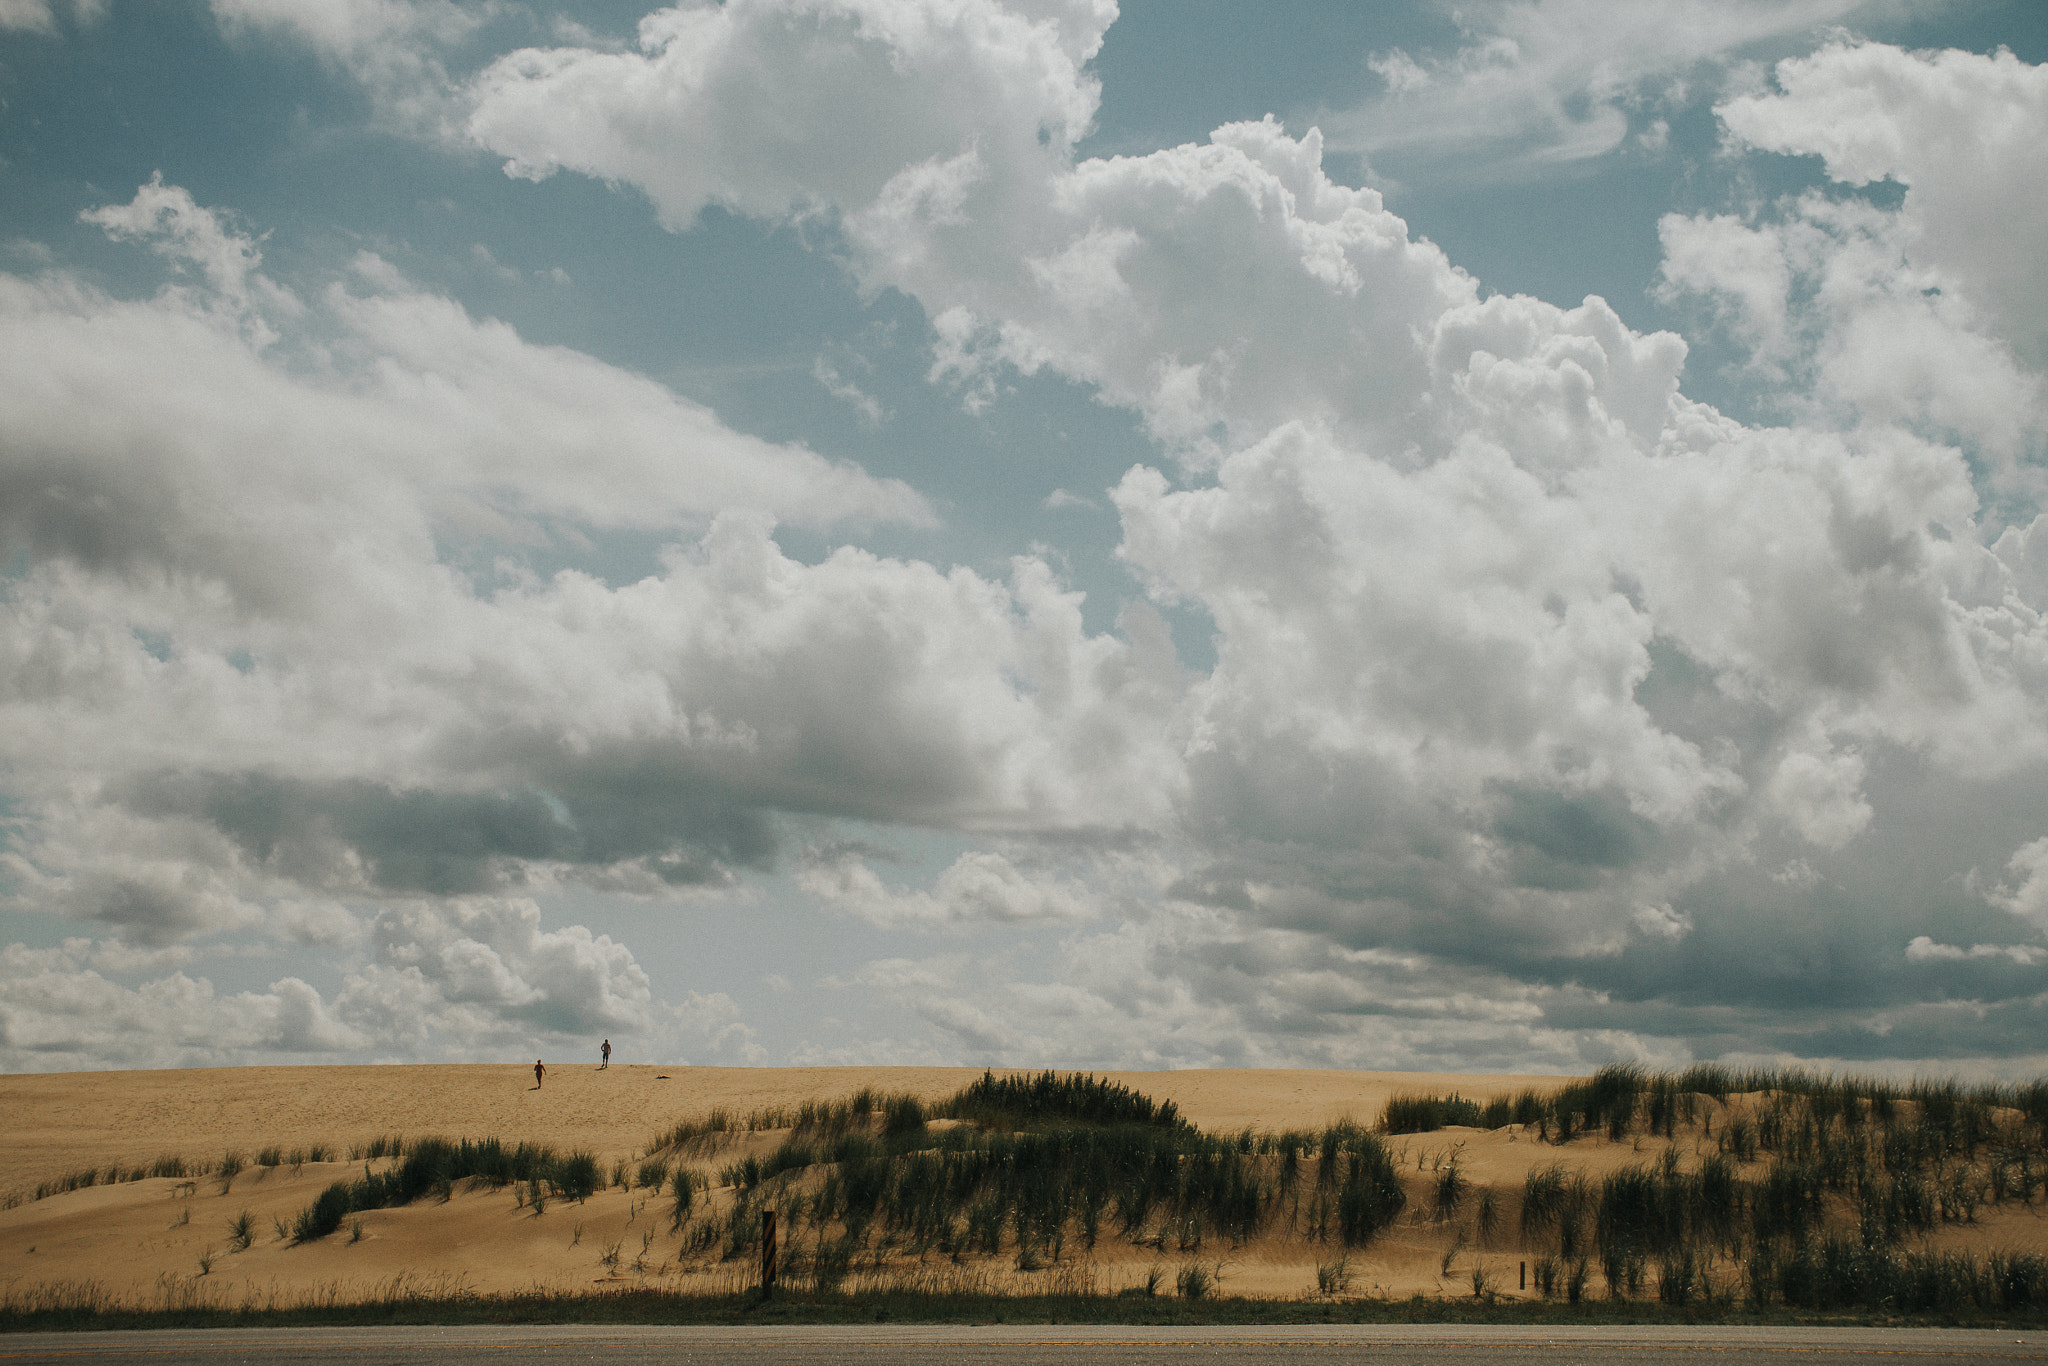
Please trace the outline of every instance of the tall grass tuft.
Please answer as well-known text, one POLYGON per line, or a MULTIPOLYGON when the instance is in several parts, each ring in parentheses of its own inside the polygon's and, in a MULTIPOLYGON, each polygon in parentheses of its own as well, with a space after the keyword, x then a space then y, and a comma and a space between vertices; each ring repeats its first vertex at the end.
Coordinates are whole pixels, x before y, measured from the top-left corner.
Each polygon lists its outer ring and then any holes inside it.
POLYGON ((1379 1127, 1384 1132, 1391 1134, 1408 1134, 1434 1131, 1448 1126, 1481 1127, 1486 1117, 1479 1104, 1454 1094, 1444 1097, 1412 1095, 1391 1097, 1384 1109, 1379 1127))
POLYGON ((1120 1084, 1088 1074, 1073 1073, 1062 1075, 1049 1070, 1035 1075, 1007 1075, 999 1079, 990 1072, 932 1110, 934 1116, 966 1120, 987 1127, 1023 1128, 1030 1125, 1066 1121, 1098 1125, 1136 1125, 1172 1128, 1183 1124, 1174 1101, 1159 1102, 1120 1084))
POLYGON ((550 1195, 582 1201, 600 1189, 604 1176, 595 1158, 587 1152, 574 1151, 564 1157, 548 1146, 523 1143, 509 1147, 496 1139, 452 1141, 431 1138, 409 1141, 402 1161, 383 1173, 366 1172, 359 1180, 335 1182, 293 1223, 293 1238, 302 1243, 332 1234, 349 1213, 409 1204, 431 1193, 448 1195, 457 1181, 475 1181, 497 1186, 523 1182, 527 1187, 526 1201, 541 1213, 550 1195))

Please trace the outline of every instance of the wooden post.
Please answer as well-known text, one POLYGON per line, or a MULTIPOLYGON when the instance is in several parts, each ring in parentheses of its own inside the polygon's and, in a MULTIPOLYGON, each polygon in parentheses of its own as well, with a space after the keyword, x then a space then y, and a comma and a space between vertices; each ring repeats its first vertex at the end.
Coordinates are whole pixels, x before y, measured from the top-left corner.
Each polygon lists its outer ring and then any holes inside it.
POLYGON ((1519 1289, 1526 1290, 1527 1286, 1527 1264, 1525 1260, 1519 1263, 1520 1272, 1519 1277, 1519 1289))
POLYGON ((777 1273, 777 1249, 776 1212, 772 1209, 762 1211, 761 1287, 764 1298, 773 1294, 777 1273))

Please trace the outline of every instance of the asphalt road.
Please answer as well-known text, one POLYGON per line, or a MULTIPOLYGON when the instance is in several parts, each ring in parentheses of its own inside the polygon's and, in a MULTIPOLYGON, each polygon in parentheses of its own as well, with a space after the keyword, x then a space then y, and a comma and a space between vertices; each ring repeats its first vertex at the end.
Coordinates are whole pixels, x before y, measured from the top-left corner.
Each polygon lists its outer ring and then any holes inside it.
POLYGON ((1211 1362, 1239 1366, 1322 1366, 1356 1362, 1384 1366, 1540 1366, 1652 1364, 1656 1366, 1821 1366, 1836 1359, 1844 1366, 2048 1359, 2048 1333, 1942 1330, 1612 1327, 1541 1331, 1507 1327, 1393 1327, 1185 1328, 875 1325, 852 1327, 680 1328, 666 1327, 487 1327, 168 1331, 0 1335, 0 1363, 66 1363, 220 1362, 272 1366, 534 1366, 534 1360, 587 1363, 735 1363, 739 1366, 810 1366, 814 1363, 886 1363, 1045 1366, 1211 1362))

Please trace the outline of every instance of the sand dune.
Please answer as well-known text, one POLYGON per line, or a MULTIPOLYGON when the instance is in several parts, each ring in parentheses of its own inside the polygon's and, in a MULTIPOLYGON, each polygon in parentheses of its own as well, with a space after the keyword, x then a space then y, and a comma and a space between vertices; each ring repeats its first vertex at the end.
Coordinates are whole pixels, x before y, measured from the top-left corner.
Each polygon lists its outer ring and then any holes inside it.
MULTIPOLYGON (((752 1260, 690 1255, 662 1192, 610 1186, 579 1202, 556 1197, 537 1211, 520 1188, 461 1182, 443 1198, 351 1215, 341 1233, 299 1245, 287 1232, 326 1186, 390 1163, 341 1160, 246 1168, 232 1177, 157 1178, 84 1188, 0 1208, 0 1299, 37 1287, 91 1281, 130 1304, 286 1302, 370 1297, 400 1283, 428 1293, 592 1290, 641 1285, 686 1291, 734 1291, 751 1280, 752 1260)), ((606 1166, 639 1158, 662 1129, 717 1106, 736 1112, 844 1097, 864 1087, 941 1099, 981 1075, 975 1068, 742 1069, 558 1066, 536 1090, 529 1065, 237 1069, 0 1077, 0 1191, 23 1189, 66 1172, 178 1154, 216 1169, 223 1153, 325 1146, 339 1158, 376 1135, 490 1137, 592 1151, 606 1166)), ((1733 1117, 1758 1114, 1756 1097, 1733 1097, 1727 1107, 1701 1097, 1699 1122, 1669 1136, 1582 1137, 1561 1148, 1515 1126, 1389 1137, 1408 1210, 1349 1263, 1354 1294, 1471 1295, 1475 1269, 1510 1299, 1538 1251, 1520 1243, 1514 1214, 1530 1171, 1560 1161, 1592 1178, 1664 1158, 1697 1171, 1733 1117), (1474 1195, 1453 1219, 1434 1215, 1436 1174, 1451 1163, 1465 1176, 1474 1195), (1475 1217, 1482 1192, 1496 1200, 1493 1234, 1475 1217)), ((1084 1285, 1111 1293, 1201 1262, 1220 1276, 1225 1293, 1293 1297, 1314 1293, 1318 1264, 1336 1260, 1334 1244, 1310 1242, 1290 1216, 1288 1234, 1178 1246, 1163 1225, 1136 1237, 1106 1232, 1096 1247, 1041 1269, 1021 1266, 1015 1253, 960 1258, 896 1251, 870 1275, 923 1277, 926 1285, 1025 1290, 1084 1285)), ((1317 1128, 1343 1117, 1373 1123, 1391 1095, 1459 1093, 1476 1100, 1560 1084, 1565 1078, 1302 1071, 1112 1073, 1113 1079, 1177 1105, 1207 1130, 1317 1128)), ((2028 1196, 1935 1229, 1921 1247, 2048 1250, 2048 1223, 2028 1196)), ((697 1218, 714 1218, 738 1198, 714 1173, 748 1153, 763 1157, 787 1135, 770 1131, 745 1135, 696 1164, 715 1188, 699 1198, 697 1218)), ((1715 1273, 1735 1283, 1741 1269, 1731 1262, 1715 1273)), ((822 1250, 826 1230, 801 1234, 822 1250)))
MULTIPOLYGON (((529 1065, 289 1067, 0 1076, 0 1191, 19 1190, 87 1166, 139 1165, 167 1153, 214 1164, 224 1153, 326 1146, 344 1158, 350 1145, 391 1134, 526 1140, 592 1151, 606 1164, 641 1157, 653 1135, 682 1118, 722 1106, 737 1113, 847 1095, 865 1086, 939 1100, 981 1075, 973 1068, 716 1068, 556 1065, 538 1090, 529 1065)), ((346 1232, 304 1247, 283 1233, 329 1182, 363 1174, 363 1163, 342 1161, 246 1170, 229 1182, 161 1178, 78 1190, 0 1211, 0 1291, 59 1281, 97 1280, 119 1295, 143 1300, 173 1284, 238 1303, 249 1296, 362 1295, 402 1277, 423 1288, 501 1291, 678 1282, 664 1203, 643 1191, 607 1190, 578 1205, 559 1201, 537 1216, 511 1190, 460 1190, 451 1201, 364 1213, 346 1232), (232 1250, 231 1223, 246 1211, 256 1235, 246 1251, 232 1250)), ((1211 1129, 1317 1127, 1344 1117, 1371 1124, 1394 1094, 1457 1092, 1476 1099, 1559 1083, 1561 1078, 1299 1070, 1219 1070, 1109 1074, 1211 1129)), ((1298 1245, 1236 1248, 1225 1274, 1240 1293, 1295 1294, 1314 1284, 1314 1254, 1298 1245)), ((1408 1248, 1391 1239, 1379 1251, 1380 1281, 1436 1285, 1437 1239, 1431 1230, 1408 1248)), ((1163 1254, 1154 1248, 1105 1248, 1096 1265, 1105 1287, 1140 1282, 1163 1254)), ((701 1288, 723 1288, 746 1273, 728 1265, 687 1278, 701 1288)), ((1505 1136, 1464 1134, 1403 1147, 1442 1149, 1459 1140, 1507 1148, 1505 1136)), ((718 1155, 720 1163, 773 1145, 781 1135, 760 1134, 718 1155)))
MULTIPOLYGON (((638 1155, 651 1135, 685 1116, 720 1106, 737 1111, 847 1095, 863 1087, 912 1093, 931 1101, 956 1092, 982 1072, 972 1068, 725 1068, 553 1065, 541 1090, 525 1065, 280 1067, 75 1073, 0 1076, 0 1194, 90 1165, 144 1163, 165 1152, 216 1161, 228 1149, 251 1155, 264 1146, 347 1145, 387 1134, 501 1138, 588 1149, 607 1161, 638 1155)), ((1480 1100, 1532 1086, 1553 1087, 1563 1078, 1243 1069, 1104 1074, 1158 1099, 1173 1099, 1189 1119, 1208 1129, 1311 1127, 1345 1116, 1370 1124, 1394 1093, 1457 1091, 1480 1100)))

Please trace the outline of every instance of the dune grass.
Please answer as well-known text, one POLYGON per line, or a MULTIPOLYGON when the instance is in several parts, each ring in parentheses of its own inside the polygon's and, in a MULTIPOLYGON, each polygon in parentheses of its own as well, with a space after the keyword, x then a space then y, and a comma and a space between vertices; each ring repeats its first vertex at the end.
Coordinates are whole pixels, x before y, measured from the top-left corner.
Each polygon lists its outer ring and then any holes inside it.
POLYGON ((603 1186, 603 1177, 595 1156, 578 1150, 562 1156, 549 1146, 524 1143, 508 1146, 494 1138, 481 1140, 416 1139, 400 1146, 405 1156, 386 1172, 374 1173, 366 1163, 362 1179, 332 1183, 298 1216, 293 1227, 293 1241, 303 1243, 323 1238, 335 1232, 350 1214, 409 1204, 431 1193, 449 1196, 456 1181, 477 1181, 499 1187, 525 1181, 533 1192, 527 1198, 538 1209, 549 1195, 582 1202, 603 1186))
MULTIPOLYGON (((1444 1259, 1446 1278, 1475 1231, 1484 1244, 1508 1235, 1510 1205, 1519 1203, 1516 1249, 1537 1259, 1537 1293, 1575 1305, 1603 1296, 1713 1312, 1861 1308, 1917 1313, 2030 1311, 2048 1299, 2048 1262, 2030 1253, 1941 1254, 1908 1245, 1942 1223, 1970 1223, 1985 1206, 2048 1197, 2048 1088, 1923 1081, 1901 1085, 1796 1072, 1694 1068, 1668 1075, 1617 1065, 1546 1096, 1532 1092, 1480 1106, 1457 1097, 1399 1097, 1380 1124, 1382 1132, 1425 1132, 1435 1119, 1530 1124, 1556 1149, 1591 1139, 1715 1138, 1704 1156, 1683 1159, 1677 1147, 1593 1180, 1559 1162, 1531 1170, 1520 1192, 1475 1188, 1454 1159, 1427 1176, 1432 1218, 1455 1236, 1444 1259)), ((1383 1140, 1358 1128, 1207 1135, 1160 1107, 1147 1110, 1092 1077, 986 1078, 928 1112, 973 1122, 933 1133, 906 1123, 857 1125, 793 1127, 780 1148, 727 1165, 719 1177, 737 1196, 727 1212, 697 1229, 695 1249, 731 1261, 752 1249, 747 1229, 773 1204, 792 1233, 809 1232, 826 1287, 851 1248, 985 1258, 1013 1252, 1020 1266, 1053 1264, 1107 1230, 1181 1255, 1273 1234, 1349 1249, 1366 1247, 1408 1203, 1383 1140)), ((1487 1266, 1463 1274, 1481 1300, 1493 1291, 1487 1266)), ((793 1246, 792 1275, 803 1276, 805 1251, 793 1246)))
MULTIPOLYGON (((1513 1251, 1532 1263, 1540 1301, 1576 1313, 1596 1303, 1655 1303, 1672 1313, 1723 1315, 1848 1311, 1934 1315, 2036 1314, 2048 1301, 2048 1261, 2029 1252, 1940 1253, 1919 1245, 1926 1233, 2003 1205, 2048 1200, 2048 1087, 1908 1083, 1707 1067, 1657 1074, 1621 1065, 1546 1095, 1532 1091, 1480 1105, 1458 1097, 1399 1096, 1374 1132, 1345 1121, 1317 1130, 1203 1132, 1165 1104, 1102 1078, 1052 1073, 983 1078, 937 1104, 875 1090, 737 1117, 716 1112, 672 1126, 637 1163, 616 1163, 609 1183, 660 1193, 677 1264, 743 1280, 758 1253, 762 1213, 781 1216, 783 1284, 826 1305, 855 1285, 881 1295, 889 1265, 940 1266, 952 1277, 1045 1270, 1085 1300, 1093 1250, 1103 1236, 1154 1249, 1161 1262, 1142 1297, 1222 1302, 1214 1270, 1227 1250, 1263 1236, 1302 1241, 1320 1250, 1312 1295, 1341 1295, 1355 1277, 1351 1257, 1408 1213, 1410 1196, 1385 1135, 1474 1119, 1521 1125, 1558 1155, 1512 1188, 1473 1183, 1454 1155, 1407 1174, 1422 1203, 1412 1219, 1444 1230, 1444 1278, 1462 1277, 1478 1302, 1494 1297, 1494 1266, 1464 1253, 1513 1251), (1575 1144, 1625 1140, 1648 1154, 1594 1179, 1565 1163, 1575 1144), (712 1173, 691 1160, 711 1157, 734 1135, 767 1130, 781 1135, 712 1173)), ((537 1215, 553 1200, 585 1200, 608 1182, 593 1156, 529 1144, 386 1137, 350 1150, 365 1162, 361 1178, 333 1183, 292 1225, 297 1242, 327 1237, 360 1212, 451 1194, 458 1181, 514 1186, 537 1215)), ((932 1302, 982 1291, 951 1282, 912 1288, 932 1302)), ((231 1158, 179 1172, 233 1179, 231 1158)), ((65 1180, 135 1179, 120 1168, 65 1180)))

